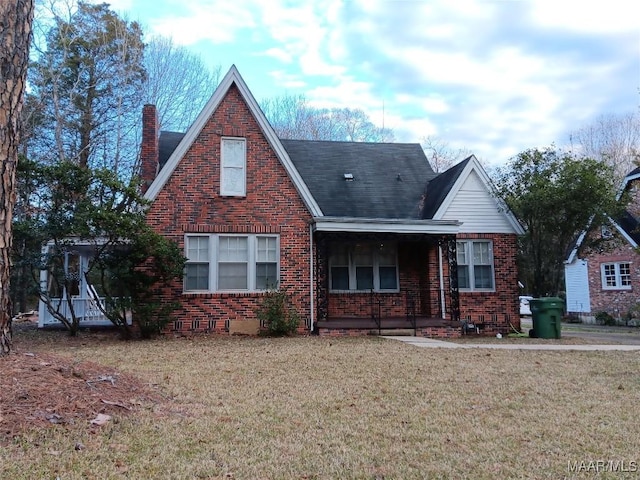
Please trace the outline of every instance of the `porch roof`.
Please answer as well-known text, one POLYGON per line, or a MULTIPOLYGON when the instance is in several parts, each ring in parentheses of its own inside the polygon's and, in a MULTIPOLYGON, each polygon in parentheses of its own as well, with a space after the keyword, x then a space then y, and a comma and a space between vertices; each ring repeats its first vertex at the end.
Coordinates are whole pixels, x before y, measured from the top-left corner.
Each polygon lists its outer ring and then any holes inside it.
POLYGON ((375 233, 422 234, 431 234, 436 235, 453 234, 457 234, 462 223, 455 220, 428 220, 406 219, 370 218, 350 217, 314 217, 313 231, 334 232, 375 233))

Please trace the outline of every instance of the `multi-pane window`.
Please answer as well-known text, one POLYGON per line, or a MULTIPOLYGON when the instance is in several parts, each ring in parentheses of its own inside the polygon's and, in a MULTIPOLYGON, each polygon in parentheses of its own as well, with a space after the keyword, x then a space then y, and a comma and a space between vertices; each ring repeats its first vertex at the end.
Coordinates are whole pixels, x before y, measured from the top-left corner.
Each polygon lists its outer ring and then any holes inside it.
POLYGON ((218 238, 219 242, 218 255, 218 289, 223 290, 244 290, 248 289, 248 263, 249 259, 248 250, 248 237, 226 236, 222 236, 218 238))
POLYGON ((185 240, 185 246, 187 259, 184 284, 185 291, 257 291, 269 288, 277 288, 279 277, 279 241, 277 236, 259 235, 186 235, 185 240))
POLYGON ((246 141, 242 138, 222 138, 221 143, 220 193, 223 196, 246 196, 246 141))
POLYGON ((458 283, 459 289, 476 290, 494 290, 494 269, 492 247, 492 242, 485 240, 471 240, 467 241, 457 241, 458 283))
POLYGON ((273 288, 277 287, 278 259, 277 237, 256 237, 256 289, 264 289, 273 288))
POLYGON ((334 246, 331 257, 330 277, 331 281, 331 290, 349 290, 349 283, 350 285, 349 276, 350 265, 349 258, 349 249, 344 245, 334 246))
POLYGON ((604 263, 601 265, 602 285, 603 289, 631 289, 631 271, 629 262, 617 262, 613 263, 604 263))
POLYGON ((209 290, 209 264, 210 260, 209 251, 209 236, 190 236, 185 238, 186 255, 187 259, 185 277, 185 290, 209 290))
POLYGON ((344 244, 332 245, 330 260, 330 290, 335 291, 342 290, 365 291, 369 290, 382 291, 398 291, 397 249, 395 245, 385 244, 356 244, 352 245, 344 244))

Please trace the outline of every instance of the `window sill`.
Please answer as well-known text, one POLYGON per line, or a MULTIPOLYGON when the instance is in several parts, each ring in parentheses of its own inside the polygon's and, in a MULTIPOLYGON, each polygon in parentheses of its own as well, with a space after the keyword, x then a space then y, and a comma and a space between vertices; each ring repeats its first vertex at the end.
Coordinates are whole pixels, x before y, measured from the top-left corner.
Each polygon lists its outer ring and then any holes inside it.
POLYGON ((496 289, 467 289, 459 288, 459 293, 496 293, 496 289))
POLYGON ((367 290, 329 290, 329 293, 334 294, 368 294, 372 293, 385 294, 395 294, 400 293, 400 289, 392 290, 382 290, 378 289, 378 290, 374 289, 374 290, 369 289, 367 290))
POLYGON ((229 290, 227 291, 183 291, 182 294, 183 296, 192 297, 202 297, 209 296, 207 297, 222 296, 239 296, 237 297, 248 296, 263 295, 267 293, 267 290, 229 290))

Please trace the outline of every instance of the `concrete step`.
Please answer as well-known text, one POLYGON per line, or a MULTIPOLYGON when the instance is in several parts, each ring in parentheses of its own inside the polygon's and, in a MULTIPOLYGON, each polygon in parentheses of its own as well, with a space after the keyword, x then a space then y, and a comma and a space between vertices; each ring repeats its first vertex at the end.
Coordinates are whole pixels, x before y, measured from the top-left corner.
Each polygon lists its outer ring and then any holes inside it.
POLYGON ((414 329, 400 329, 402 328, 394 329, 384 329, 379 330, 371 330, 371 335, 394 336, 414 336, 414 329))

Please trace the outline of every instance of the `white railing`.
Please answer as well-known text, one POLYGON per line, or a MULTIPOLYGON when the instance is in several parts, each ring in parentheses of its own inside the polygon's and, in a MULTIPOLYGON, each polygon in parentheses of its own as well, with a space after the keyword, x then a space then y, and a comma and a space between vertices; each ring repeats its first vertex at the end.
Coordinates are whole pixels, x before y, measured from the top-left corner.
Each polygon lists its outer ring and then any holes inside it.
MULTIPOLYGON (((96 300, 92 298, 78 298, 71 299, 74 315, 80 319, 80 326, 102 326, 113 325, 111 321, 104 315, 99 306, 99 301, 103 306, 105 299, 101 297, 96 300)), ((39 311, 39 326, 61 325, 61 322, 52 315, 41 300, 39 311)), ((67 299, 52 298, 51 301, 53 307, 58 313, 71 321, 72 317, 70 307, 67 299)))

